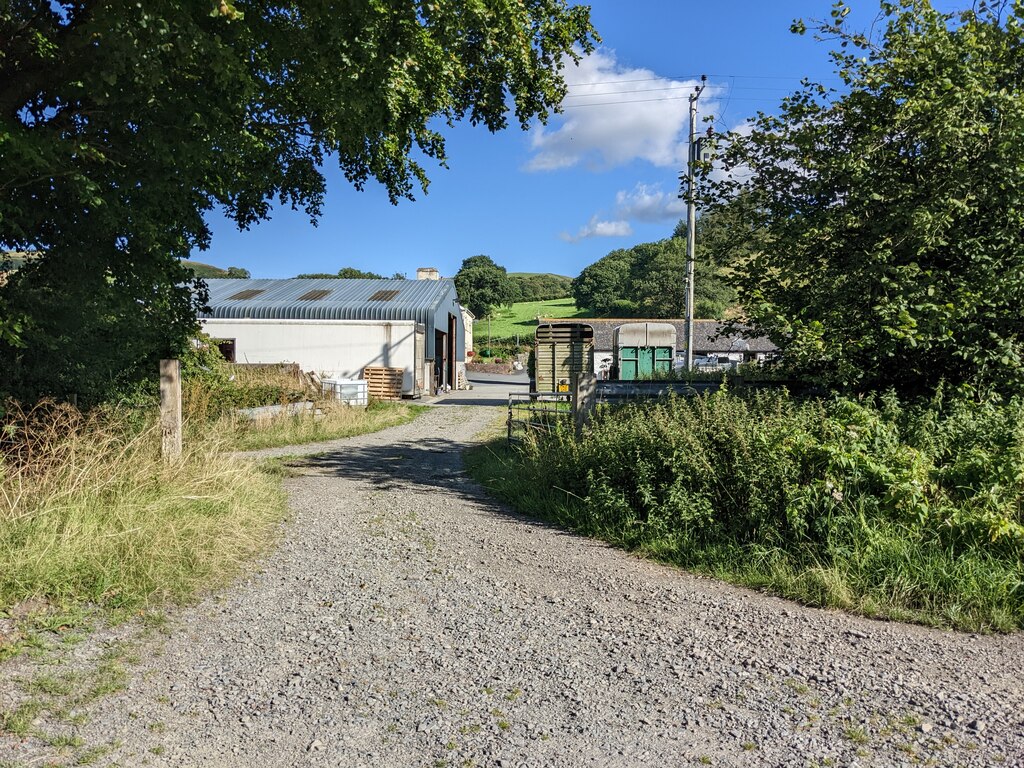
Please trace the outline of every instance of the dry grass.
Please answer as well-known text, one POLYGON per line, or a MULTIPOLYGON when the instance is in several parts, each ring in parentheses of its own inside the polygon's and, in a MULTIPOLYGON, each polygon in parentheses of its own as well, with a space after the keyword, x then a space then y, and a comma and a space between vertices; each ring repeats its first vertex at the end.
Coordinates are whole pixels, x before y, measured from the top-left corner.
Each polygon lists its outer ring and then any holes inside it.
POLYGON ((86 601, 109 607, 135 607, 155 601, 188 599, 199 588, 226 581, 242 563, 267 546, 284 511, 283 496, 275 480, 247 463, 229 457, 224 442, 215 436, 187 441, 184 454, 178 462, 166 463, 159 457, 159 431, 151 418, 140 424, 120 412, 99 412, 86 416, 69 406, 44 403, 27 412, 12 406, 4 421, 5 432, 0 447, 0 609, 34 596, 58 603, 86 601))
POLYGON ((380 402, 371 404, 368 408, 352 407, 332 400, 318 400, 309 408, 294 413, 286 411, 255 419, 245 418, 235 414, 227 414, 201 428, 219 436, 236 450, 250 450, 325 441, 373 432, 409 422, 426 407, 397 402, 380 402))

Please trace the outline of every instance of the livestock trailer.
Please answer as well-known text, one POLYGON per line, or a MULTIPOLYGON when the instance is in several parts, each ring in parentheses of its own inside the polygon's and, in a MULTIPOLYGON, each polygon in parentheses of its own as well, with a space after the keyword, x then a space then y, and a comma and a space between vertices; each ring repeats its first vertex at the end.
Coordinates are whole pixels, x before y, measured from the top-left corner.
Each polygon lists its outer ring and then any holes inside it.
POLYGON ((645 322, 634 322, 621 325, 614 330, 613 337, 615 368, 612 376, 618 380, 629 381, 665 377, 671 374, 675 355, 676 327, 669 323, 645 322))
POLYGON ((540 393, 571 391, 575 377, 583 373, 593 373, 593 356, 594 336, 593 327, 583 323, 566 322, 562 323, 543 323, 538 326, 535 338, 535 390, 540 393))

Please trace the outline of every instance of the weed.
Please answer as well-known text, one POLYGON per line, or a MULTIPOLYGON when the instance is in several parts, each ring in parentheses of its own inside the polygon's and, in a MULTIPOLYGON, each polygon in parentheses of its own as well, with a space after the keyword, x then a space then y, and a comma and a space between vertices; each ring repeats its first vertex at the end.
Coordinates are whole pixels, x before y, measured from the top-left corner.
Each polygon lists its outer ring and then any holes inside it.
POLYGON ((23 736, 29 733, 33 722, 43 711, 44 703, 37 699, 29 699, 8 711, 0 712, 0 730, 18 736, 23 736))
POLYGON ((110 746, 96 746, 80 751, 75 757, 75 765, 92 765, 109 752, 110 746))
POLYGON ((73 673, 66 673, 60 676, 42 675, 34 678, 23 685, 25 692, 43 694, 50 696, 67 696, 73 689, 79 677, 73 673))
POLYGON ((809 692, 809 687, 805 684, 798 681, 792 678, 788 678, 785 682, 786 686, 798 694, 803 695, 809 692))
POLYGON ((862 745, 868 743, 869 739, 868 733, 863 727, 857 726, 852 726, 845 729, 843 733, 844 738, 856 744, 862 745))
POLYGON ((49 745, 59 749, 72 748, 77 749, 83 746, 84 742, 80 737, 72 734, 60 734, 55 736, 45 736, 42 740, 49 745))

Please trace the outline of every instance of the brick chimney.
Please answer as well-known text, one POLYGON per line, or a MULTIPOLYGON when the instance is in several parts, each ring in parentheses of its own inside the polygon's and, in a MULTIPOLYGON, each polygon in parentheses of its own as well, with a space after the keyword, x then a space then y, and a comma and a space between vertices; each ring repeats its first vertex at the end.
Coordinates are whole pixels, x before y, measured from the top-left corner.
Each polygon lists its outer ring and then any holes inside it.
POLYGON ((440 275, 437 268, 429 267, 422 267, 416 269, 416 280, 440 280, 440 275))

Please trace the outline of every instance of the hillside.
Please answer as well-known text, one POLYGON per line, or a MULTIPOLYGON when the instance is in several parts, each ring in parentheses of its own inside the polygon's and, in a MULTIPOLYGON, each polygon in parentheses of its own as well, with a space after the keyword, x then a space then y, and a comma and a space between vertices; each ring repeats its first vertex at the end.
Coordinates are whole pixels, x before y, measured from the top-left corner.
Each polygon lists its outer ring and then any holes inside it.
MULTIPOLYGON (((572 297, 546 301, 520 302, 497 310, 490 322, 490 336, 492 340, 514 338, 518 335, 521 343, 529 343, 535 334, 537 316, 567 318, 592 316, 585 311, 577 308, 572 297)), ((478 318, 474 323, 474 344, 486 343, 488 336, 488 320, 478 318)))
POLYGON ((227 270, 216 267, 215 266, 195 261, 188 260, 181 262, 195 273, 197 277, 208 278, 224 278, 228 277, 227 270))
POLYGON ((203 263, 189 260, 181 262, 191 269, 197 277, 204 278, 247 278, 251 277, 249 270, 243 268, 231 266, 226 269, 203 263))
POLYGON ((517 288, 517 297, 520 302, 534 302, 565 298, 570 295, 572 278, 567 276, 548 273, 514 272, 508 275, 517 288))

